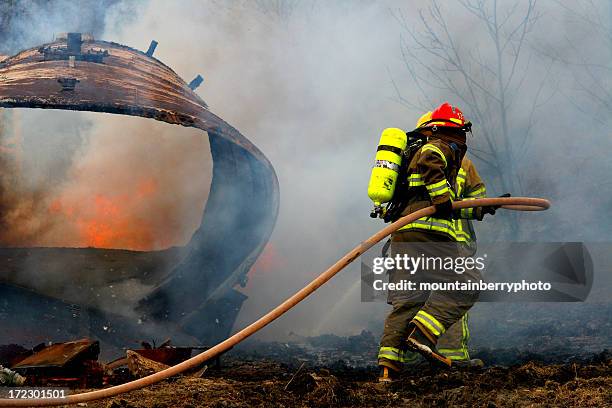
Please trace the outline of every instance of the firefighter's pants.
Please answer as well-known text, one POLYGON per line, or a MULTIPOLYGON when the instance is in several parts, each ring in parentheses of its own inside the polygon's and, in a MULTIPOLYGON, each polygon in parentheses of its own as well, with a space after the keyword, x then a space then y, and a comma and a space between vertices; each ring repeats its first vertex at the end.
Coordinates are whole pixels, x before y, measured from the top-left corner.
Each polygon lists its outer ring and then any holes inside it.
MULTIPOLYGON (((416 358, 415 354, 406 351, 406 342, 410 321, 414 319, 427 328, 439 341, 438 348, 452 359, 470 358, 467 352, 467 342, 469 335, 467 328, 467 312, 477 300, 478 291, 460 291, 456 290, 444 291, 433 290, 428 292, 413 291, 389 292, 388 300, 394 307, 386 319, 379 354, 379 361, 385 360, 398 366, 412 361, 416 358)), ((402 251, 410 256, 453 258, 460 256, 460 248, 444 235, 430 232, 411 231, 394 234, 392 238, 391 256, 395 256, 402 251), (420 243, 428 244, 411 246, 393 245, 397 242, 420 243)), ((480 280, 480 272, 475 267, 460 274, 443 269, 428 270, 427 273, 438 282, 474 282, 480 280)), ((389 282, 398 282, 404 279, 414 279, 414 275, 410 275, 404 271, 393 271, 389 277, 389 282)))
MULTIPOLYGON (((379 361, 383 360, 392 361, 394 365, 398 367, 402 364, 411 364, 417 362, 419 358, 418 354, 407 350, 405 346, 406 339, 408 335, 407 331, 408 327, 407 323, 412 319, 418 310, 418 308, 411 305, 403 304, 398 304, 393 307, 393 309, 386 319, 378 357, 379 361)), ((437 348, 439 352, 454 361, 466 361, 470 359, 468 348, 468 343, 470 335, 468 325, 468 312, 461 319, 456 322, 442 334, 438 340, 437 348)))

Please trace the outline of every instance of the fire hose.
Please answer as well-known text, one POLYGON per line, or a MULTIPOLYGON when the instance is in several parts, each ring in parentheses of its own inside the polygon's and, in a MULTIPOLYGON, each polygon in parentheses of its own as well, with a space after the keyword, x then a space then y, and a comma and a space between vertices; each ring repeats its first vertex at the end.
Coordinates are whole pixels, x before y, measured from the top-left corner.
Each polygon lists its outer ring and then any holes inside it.
MULTIPOLYGON (((398 229, 420 218, 433 215, 435 211, 435 206, 429 206, 409 214, 390 224, 367 239, 354 248, 308 284, 275 308, 259 319, 235 334, 211 348, 183 362, 148 376, 123 384, 99 390, 70 395, 64 398, 42 399, 0 399, 0 407, 55 406, 82 403, 111 397, 146 387, 199 366, 208 360, 228 350, 263 328, 299 303, 370 248, 398 229)), ((501 208, 520 211, 538 211, 547 209, 551 206, 548 200, 540 198, 518 197, 500 197, 498 198, 486 198, 460 201, 453 203, 453 209, 488 206, 501 206, 501 208)))

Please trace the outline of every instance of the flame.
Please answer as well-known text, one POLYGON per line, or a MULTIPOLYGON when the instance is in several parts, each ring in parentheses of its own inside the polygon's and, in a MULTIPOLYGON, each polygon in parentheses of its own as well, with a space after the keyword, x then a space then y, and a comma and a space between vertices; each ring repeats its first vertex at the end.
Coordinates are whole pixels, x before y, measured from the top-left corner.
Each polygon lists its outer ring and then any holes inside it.
MULTIPOLYGON (((83 142, 70 158, 70 166, 64 156, 56 161, 67 166, 60 174, 53 174, 55 167, 35 166, 28 165, 23 169, 14 166, 11 154, 0 152, 0 179, 0 196, 1 218, 0 243, 5 246, 50 247, 89 247, 143 250, 157 250, 186 244, 200 224, 212 177, 212 160, 207 140, 198 129, 177 127, 142 118, 111 116, 97 112, 81 119, 87 120, 89 130, 84 135, 83 142)), ((28 121, 38 118, 33 115, 28 121)))
POLYGON ((49 209, 49 213, 54 216, 60 216, 76 230, 76 238, 72 237, 72 242, 62 242, 67 246, 106 248, 119 248, 137 250, 148 250, 158 246, 166 246, 170 243, 166 240, 154 239, 155 233, 152 226, 145 219, 138 217, 138 210, 146 200, 154 199, 159 187, 153 178, 147 178, 137 183, 134 194, 121 194, 107 195, 99 193, 92 196, 89 200, 75 204, 72 197, 59 197, 52 200, 49 209))

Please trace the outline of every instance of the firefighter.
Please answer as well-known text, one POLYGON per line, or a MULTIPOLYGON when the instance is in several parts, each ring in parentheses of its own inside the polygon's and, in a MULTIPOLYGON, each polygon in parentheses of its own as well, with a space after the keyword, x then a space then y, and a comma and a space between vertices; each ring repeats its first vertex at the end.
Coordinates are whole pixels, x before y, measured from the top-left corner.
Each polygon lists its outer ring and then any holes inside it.
MULTIPOLYGON (((421 255, 429 257, 455 258, 461 255, 459 242, 467 240, 462 222, 455 220, 453 216, 477 217, 494 212, 495 208, 482 208, 476 211, 466 211, 453 214, 451 200, 459 198, 451 186, 455 186, 466 150, 466 132, 470 130, 470 124, 458 108, 445 103, 419 119, 415 130, 428 140, 412 157, 408 166, 408 202, 401 214, 402 216, 433 204, 437 211, 432 217, 424 217, 409 224, 391 235, 391 254, 403 253, 415 257, 421 255), (401 248, 401 243, 422 243, 417 254, 412 248, 401 248), (437 244, 432 249, 431 243, 437 244)), ((463 317, 476 300, 479 292, 433 291, 426 293, 388 291, 388 302, 394 307, 386 319, 378 357, 381 371, 379 381, 391 381, 397 376, 402 364, 414 360, 418 353, 431 362, 447 367, 451 366, 451 359, 437 349, 438 338, 463 317)), ((453 279, 459 281, 480 280, 479 270, 474 269, 462 274, 454 274, 453 279)), ((404 270, 392 270, 389 275, 390 283, 412 278, 404 270)), ((442 274, 442 270, 429 272, 433 274, 442 274)), ((472 194, 479 193, 476 188, 472 194)))

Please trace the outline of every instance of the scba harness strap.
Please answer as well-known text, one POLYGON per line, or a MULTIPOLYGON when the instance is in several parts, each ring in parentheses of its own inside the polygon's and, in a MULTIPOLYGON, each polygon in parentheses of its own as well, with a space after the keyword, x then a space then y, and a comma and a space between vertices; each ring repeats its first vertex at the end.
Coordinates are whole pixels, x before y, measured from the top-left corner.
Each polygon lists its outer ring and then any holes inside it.
MULTIPOLYGON (((398 182, 393 199, 389 203, 385 212, 384 221, 389 222, 398 219, 412 198, 424 201, 430 200, 433 196, 449 192, 452 200, 457 198, 455 187, 450 181, 455 179, 461 162, 463 149, 456 142, 446 141, 452 152, 449 163, 441 150, 435 146, 426 144, 432 139, 440 139, 436 136, 426 137, 413 130, 412 134, 416 133, 421 144, 417 145, 415 149, 406 154, 398 175, 398 182), (429 186, 425 185, 422 175, 408 171, 408 164, 419 149, 431 150, 441 157, 444 162, 444 180, 429 186)), ((453 221, 431 217, 425 217, 403 227, 400 231, 411 229, 428 230, 434 230, 447 234, 456 240, 458 239, 453 228, 453 221)))
POLYGON ((402 160, 398 170, 397 184, 395 188, 395 192, 392 199, 388 203, 385 209, 383 218, 385 222, 390 222, 398 218, 408 203, 410 197, 409 190, 408 167, 414 156, 421 147, 427 143, 428 138, 418 132, 411 131, 406 133, 408 140, 408 144, 405 150, 401 152, 402 160))

